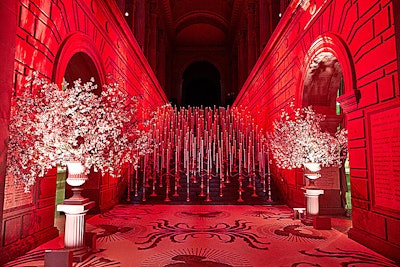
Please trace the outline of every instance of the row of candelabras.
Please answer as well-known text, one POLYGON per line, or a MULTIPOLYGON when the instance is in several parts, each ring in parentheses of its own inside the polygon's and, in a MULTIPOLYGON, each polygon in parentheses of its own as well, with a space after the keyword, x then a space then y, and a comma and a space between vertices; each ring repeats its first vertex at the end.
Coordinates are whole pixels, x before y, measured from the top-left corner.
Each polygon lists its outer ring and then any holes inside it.
MULTIPOLYGON (((151 196, 157 196, 158 189, 163 187, 164 201, 169 202, 171 197, 179 197, 178 188, 182 186, 180 180, 185 179, 186 183, 182 182, 186 188, 179 192, 185 192, 186 201, 190 201, 191 184, 195 184, 201 188, 198 197, 204 197, 206 201, 211 201, 210 194, 210 179, 217 179, 219 186, 219 198, 224 196, 223 188, 235 178, 238 183, 238 202, 243 202, 244 182, 252 189, 252 197, 257 197, 256 185, 261 186, 261 191, 268 201, 272 201, 271 194, 271 180, 269 164, 269 153, 265 137, 261 129, 254 121, 246 110, 234 107, 204 108, 187 107, 179 109, 168 104, 157 109, 151 131, 152 135, 153 151, 141 158, 136 170, 129 168, 129 176, 128 183, 129 191, 134 193, 136 198, 142 189, 142 201, 146 201, 146 192, 151 196)), ((128 202, 132 196, 128 193, 128 202)))

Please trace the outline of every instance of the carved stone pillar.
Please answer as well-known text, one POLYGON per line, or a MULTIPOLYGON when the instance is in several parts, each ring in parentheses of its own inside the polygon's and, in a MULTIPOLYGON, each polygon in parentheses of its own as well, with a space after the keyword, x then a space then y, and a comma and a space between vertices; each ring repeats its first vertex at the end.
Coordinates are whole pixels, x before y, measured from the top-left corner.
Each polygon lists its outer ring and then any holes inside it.
POLYGON ((269 11, 269 5, 268 1, 260 1, 259 4, 259 21, 260 33, 259 31, 260 37, 260 51, 262 51, 268 40, 270 36, 269 29, 269 17, 270 17, 268 13, 269 11))
POLYGON ((241 30, 239 35, 238 48, 238 84, 239 88, 244 85, 243 84, 247 76, 247 49, 246 42, 247 34, 245 30, 241 30))
POLYGON ((134 34, 137 41, 142 50, 144 51, 145 43, 145 0, 136 0, 135 2, 134 23, 134 34))
POLYGON ((323 194, 324 194, 324 190, 318 189, 306 189, 305 195, 307 199, 307 215, 309 215, 314 216, 319 214, 319 196, 323 194))
POLYGON ((249 4, 248 2, 247 24, 247 46, 248 50, 247 63, 247 71, 250 72, 254 65, 256 60, 256 43, 255 22, 255 15, 256 5, 254 2, 250 2, 249 4))
POLYGON ((158 17, 156 11, 156 2, 151 2, 150 5, 150 22, 148 52, 148 60, 155 74, 157 71, 157 45, 158 37, 157 39, 158 32, 157 21, 158 17))
POLYGON ((341 107, 343 110, 345 114, 347 114, 351 112, 356 110, 358 107, 358 103, 360 98, 360 94, 359 90, 355 89, 357 90, 350 91, 342 95, 337 98, 337 102, 339 102, 341 107))
POLYGON ((65 248, 79 248, 84 246, 85 220, 85 216, 88 210, 94 207, 94 203, 95 202, 91 201, 83 204, 59 204, 57 207, 57 211, 65 212, 66 218, 65 225, 65 229, 64 244, 65 248))
POLYGON ((131 30, 133 34, 135 31, 135 26, 136 14, 136 10, 137 0, 133 0, 132 3, 132 8, 131 13, 132 11, 131 18, 131 30))
POLYGON ((157 68, 157 76, 162 88, 165 88, 166 67, 166 41, 165 32, 162 30, 160 30, 158 36, 159 34, 159 49, 157 59, 158 59, 157 68))

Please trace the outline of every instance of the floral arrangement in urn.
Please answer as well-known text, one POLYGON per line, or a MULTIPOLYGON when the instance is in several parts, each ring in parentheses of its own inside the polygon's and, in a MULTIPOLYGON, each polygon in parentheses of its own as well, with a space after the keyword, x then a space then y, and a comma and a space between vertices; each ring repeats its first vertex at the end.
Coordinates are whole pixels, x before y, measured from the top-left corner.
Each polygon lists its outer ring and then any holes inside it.
MULTIPOLYGON (((289 105, 289 110, 282 110, 280 119, 273 122, 273 132, 269 134, 269 143, 270 149, 278 167, 285 169, 300 168, 309 163, 318 163, 316 164, 325 167, 335 165, 340 166, 342 163, 341 154, 341 150, 347 149, 347 130, 343 129, 339 130, 334 136, 327 132, 322 132, 320 123, 325 119, 324 115, 315 113, 311 106, 300 108, 295 108, 293 102, 289 105)), ((316 169, 310 171, 319 171, 318 166, 316 169)))
POLYGON ((96 171, 107 172, 115 176, 119 174, 123 164, 130 162, 136 166, 140 155, 151 152, 151 145, 149 141, 149 128, 145 123, 140 124, 137 117, 137 109, 138 101, 135 97, 131 97, 115 82, 107 83, 99 93, 93 79, 86 83, 82 83, 80 79, 74 81, 72 86, 64 82, 61 89, 55 84, 39 78, 36 71, 33 77, 27 77, 27 81, 21 93, 16 95, 13 99, 9 129, 10 136, 8 149, 7 166, 7 175, 12 175, 15 181, 24 183, 26 192, 34 184, 37 177, 42 177, 46 171, 54 167, 58 164, 65 165, 69 162, 78 162, 82 164, 87 175, 92 167, 96 171))

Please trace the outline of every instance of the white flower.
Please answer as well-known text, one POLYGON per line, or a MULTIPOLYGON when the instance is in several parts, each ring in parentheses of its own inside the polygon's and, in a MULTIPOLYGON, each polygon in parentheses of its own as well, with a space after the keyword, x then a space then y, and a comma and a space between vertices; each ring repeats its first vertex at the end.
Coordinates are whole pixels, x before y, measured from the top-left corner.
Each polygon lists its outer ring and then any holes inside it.
POLYGON ((283 109, 279 120, 273 122, 274 131, 269 134, 269 146, 278 167, 286 169, 301 168, 304 163, 311 162, 321 163, 322 166, 340 165, 343 161, 340 157, 340 151, 347 148, 347 131, 343 130, 337 133, 335 137, 326 132, 322 132, 320 124, 325 118, 323 115, 315 113, 311 106, 294 109, 294 104, 290 103, 289 107, 290 113, 283 109))
POLYGON ((7 175, 13 175, 18 182, 23 182, 27 191, 34 183, 36 178, 44 175, 47 170, 59 164, 64 164, 68 161, 80 161, 89 172, 91 167, 102 172, 113 171, 112 175, 118 175, 124 162, 128 161, 141 147, 136 141, 150 129, 145 128, 138 130, 140 125, 136 113, 138 102, 137 98, 129 102, 125 101, 131 97, 114 83, 104 86, 100 96, 91 92, 97 88, 93 79, 83 85, 80 79, 73 82, 73 87, 68 89, 68 83, 63 82, 63 91, 56 85, 39 78, 36 71, 33 79, 28 77, 28 88, 24 88, 13 100, 9 130, 10 136, 7 165, 7 175))

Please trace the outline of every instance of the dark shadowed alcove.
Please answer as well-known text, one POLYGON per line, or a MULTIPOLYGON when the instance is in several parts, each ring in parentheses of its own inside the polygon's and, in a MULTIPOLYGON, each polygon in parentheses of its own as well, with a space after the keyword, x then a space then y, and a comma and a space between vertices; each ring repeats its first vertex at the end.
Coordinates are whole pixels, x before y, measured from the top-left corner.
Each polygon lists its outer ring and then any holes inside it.
POLYGON ((183 106, 201 106, 201 105, 210 107, 215 105, 218 106, 221 104, 220 97, 221 92, 220 77, 220 73, 216 67, 212 64, 208 62, 196 62, 188 66, 183 75, 182 90, 183 102, 182 100, 183 106))
POLYGON ((97 84, 98 88, 95 92, 97 94, 101 92, 101 80, 97 69, 92 59, 86 54, 82 52, 77 52, 79 53, 74 54, 70 60, 67 66, 64 77, 67 82, 72 86, 72 82, 80 78, 83 83, 87 82, 93 77, 95 81, 95 84, 97 84))
MULTIPOLYGON (((346 128, 344 116, 341 108, 336 98, 344 93, 344 80, 342 67, 337 57, 332 52, 321 52, 314 57, 310 63, 304 83, 303 100, 301 105, 306 106, 311 105, 317 113, 325 114, 326 118, 321 125, 324 130, 334 133, 339 128, 346 128)), ((349 166, 348 161, 338 169, 338 174, 335 173, 337 167, 332 167, 330 173, 331 177, 328 179, 335 180, 337 176, 339 180, 338 187, 329 188, 325 190, 325 195, 322 196, 320 202, 331 209, 327 212, 340 214, 343 208, 348 214, 351 209, 351 196, 349 166), (335 213, 334 209, 338 210, 335 213)))
MULTIPOLYGON (((69 83, 68 89, 69 88, 73 87, 73 82, 78 79, 81 79, 82 84, 88 82, 93 76, 94 82, 97 86, 97 89, 92 92, 100 96, 102 85, 98 68, 92 58, 87 54, 83 52, 78 52, 73 54, 66 67, 63 79, 69 83)), ((95 208, 91 209, 90 212, 99 212, 99 199, 101 180, 101 173, 91 171, 88 176, 89 178, 83 186, 84 190, 82 195, 96 202, 95 208)), ((71 187, 65 184, 66 174, 66 169, 61 167, 57 168, 57 180, 56 201, 56 205, 62 203, 64 199, 72 196, 71 187)), ((55 213, 56 224, 57 226, 57 220, 60 216, 60 214, 57 210, 55 213)))

